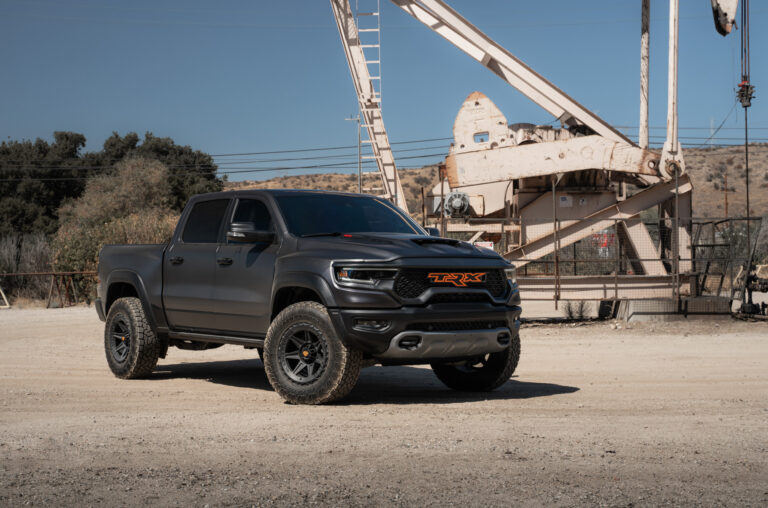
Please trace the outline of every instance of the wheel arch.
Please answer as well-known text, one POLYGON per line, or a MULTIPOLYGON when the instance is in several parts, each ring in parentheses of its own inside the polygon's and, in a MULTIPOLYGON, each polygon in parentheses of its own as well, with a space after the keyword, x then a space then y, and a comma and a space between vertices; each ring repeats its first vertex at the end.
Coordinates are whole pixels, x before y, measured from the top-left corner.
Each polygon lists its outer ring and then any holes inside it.
POLYGON ((104 310, 105 317, 109 312, 109 310, 116 300, 123 297, 135 297, 139 299, 148 321, 153 331, 157 334, 157 323, 156 318, 149 303, 148 295, 143 281, 139 275, 134 272, 125 270, 113 272, 110 276, 107 283, 105 295, 104 310))
POLYGON ((293 272, 284 275, 275 286, 272 299, 272 306, 270 316, 270 322, 284 309, 290 305, 302 301, 315 301, 327 307, 335 307, 335 299, 327 284, 320 276, 313 274, 307 274, 299 272, 293 272))

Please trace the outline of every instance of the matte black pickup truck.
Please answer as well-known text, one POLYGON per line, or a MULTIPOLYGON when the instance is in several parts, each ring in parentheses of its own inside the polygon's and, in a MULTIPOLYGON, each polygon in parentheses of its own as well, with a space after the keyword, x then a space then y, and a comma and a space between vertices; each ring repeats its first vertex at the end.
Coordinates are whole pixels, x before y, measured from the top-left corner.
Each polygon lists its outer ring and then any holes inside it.
POLYGON ((283 398, 294 403, 327 403, 345 396, 353 387, 363 366, 374 365, 430 364, 439 379, 454 390, 490 391, 506 382, 516 368, 520 353, 519 328, 520 300, 513 266, 495 253, 460 241, 432 236, 389 201, 365 195, 297 190, 249 190, 193 196, 181 216, 175 232, 168 245, 107 245, 100 251, 97 311, 105 326, 105 351, 110 369, 119 378, 135 378, 149 375, 170 346, 201 351, 229 343, 259 350, 270 383, 283 398))

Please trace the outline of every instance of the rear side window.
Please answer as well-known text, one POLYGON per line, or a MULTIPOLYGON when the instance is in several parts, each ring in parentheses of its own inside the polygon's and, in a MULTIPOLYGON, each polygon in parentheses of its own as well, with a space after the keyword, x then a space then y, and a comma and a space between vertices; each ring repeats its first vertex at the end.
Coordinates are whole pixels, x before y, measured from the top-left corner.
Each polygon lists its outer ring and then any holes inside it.
POLYGON ((229 203, 229 199, 222 199, 199 202, 195 204, 187 220, 182 236, 183 243, 216 243, 218 240, 218 236, 221 224, 224 217, 229 203))
POLYGON ((245 222, 254 224, 254 229, 261 231, 272 231, 272 220, 268 209, 262 201, 253 199, 241 199, 238 203, 232 222, 237 223, 245 222))

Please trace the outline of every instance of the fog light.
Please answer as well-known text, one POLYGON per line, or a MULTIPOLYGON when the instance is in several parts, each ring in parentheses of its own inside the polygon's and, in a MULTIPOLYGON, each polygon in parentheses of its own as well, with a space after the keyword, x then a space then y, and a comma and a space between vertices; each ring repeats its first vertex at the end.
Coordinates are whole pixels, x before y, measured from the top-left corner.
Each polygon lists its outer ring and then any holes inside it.
POLYGON ((386 329, 389 325, 389 321, 384 320, 370 319, 366 319, 356 318, 354 321, 354 328, 359 329, 379 331, 386 329))

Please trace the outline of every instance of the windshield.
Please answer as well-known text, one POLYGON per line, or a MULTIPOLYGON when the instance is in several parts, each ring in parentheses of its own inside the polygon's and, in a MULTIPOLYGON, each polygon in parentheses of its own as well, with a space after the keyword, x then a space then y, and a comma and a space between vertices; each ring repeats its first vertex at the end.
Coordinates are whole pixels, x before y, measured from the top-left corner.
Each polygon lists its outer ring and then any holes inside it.
POLYGON ((280 195, 274 196, 285 219, 289 231, 296 236, 301 236, 346 233, 399 233, 425 235, 424 231, 414 222, 400 213, 394 206, 382 199, 371 197, 328 194, 305 194, 303 195, 280 195))

